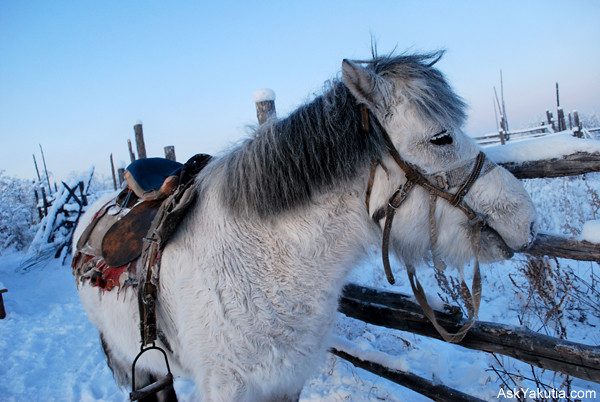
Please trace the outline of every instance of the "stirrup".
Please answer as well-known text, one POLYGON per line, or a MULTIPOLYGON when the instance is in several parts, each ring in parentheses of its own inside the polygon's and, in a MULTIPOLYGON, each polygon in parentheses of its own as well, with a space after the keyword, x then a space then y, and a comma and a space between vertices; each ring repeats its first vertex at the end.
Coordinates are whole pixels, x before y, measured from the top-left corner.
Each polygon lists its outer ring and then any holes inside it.
POLYGON ((148 347, 142 347, 140 351, 134 360, 132 366, 132 390, 129 395, 130 401, 136 401, 151 395, 154 395, 169 386, 173 385, 173 378, 167 356, 165 351, 153 343, 148 347), (167 370, 167 374, 153 383, 136 390, 135 371, 136 363, 141 356, 146 352, 151 350, 159 350, 163 355, 167 370))

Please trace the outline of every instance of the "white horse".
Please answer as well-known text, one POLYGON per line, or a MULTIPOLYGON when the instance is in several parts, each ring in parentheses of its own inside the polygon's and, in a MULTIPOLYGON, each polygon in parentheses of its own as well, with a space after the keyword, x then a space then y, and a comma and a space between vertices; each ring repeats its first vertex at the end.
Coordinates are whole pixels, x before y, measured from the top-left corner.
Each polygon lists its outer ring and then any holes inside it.
MULTIPOLYGON (((159 345, 167 348, 174 374, 194 378, 204 401, 242 401, 297 400, 304 384, 325 357, 328 339, 346 276, 368 247, 381 242, 382 223, 370 218, 406 180, 404 172, 393 162, 380 135, 364 135, 359 107, 364 104, 387 132, 400 155, 424 174, 449 171, 472 162, 481 149, 460 129, 465 119, 465 104, 453 91, 441 73, 432 66, 442 54, 377 57, 363 62, 342 61, 342 80, 332 80, 322 94, 285 117, 260 126, 254 135, 231 151, 213 160, 196 179, 198 201, 163 252, 158 300, 159 345), (364 201, 372 160, 382 161, 374 176, 369 211, 364 201)), ((481 259, 489 261, 507 257, 503 249, 522 250, 533 241, 534 207, 521 183, 503 168, 495 166, 477 179, 463 201, 486 219, 491 236, 481 236, 481 259)), ((128 387, 131 363, 140 348, 137 296, 136 290, 102 292, 85 282, 79 286, 80 297, 91 321, 97 326, 112 370, 119 384, 128 387)), ((398 210, 391 233, 391 250, 403 261, 414 265, 428 259, 431 246, 428 220, 429 192, 417 186, 398 210)), ((439 233, 436 250, 450 264, 461 265, 473 258, 471 231, 465 213, 438 198, 435 216, 439 233)), ((159 354, 139 362, 148 380, 164 370, 159 354)), ((89 210, 75 233, 75 244, 101 203, 89 210)))

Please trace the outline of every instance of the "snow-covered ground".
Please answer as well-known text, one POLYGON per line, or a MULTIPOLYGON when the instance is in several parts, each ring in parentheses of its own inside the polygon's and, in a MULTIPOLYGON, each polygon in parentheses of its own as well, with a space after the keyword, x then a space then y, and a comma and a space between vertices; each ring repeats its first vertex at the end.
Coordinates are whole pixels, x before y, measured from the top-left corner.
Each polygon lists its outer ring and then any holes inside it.
MULTIPOLYGON (((23 273, 16 272, 24 256, 23 252, 9 252, 0 257, 0 280, 9 291, 4 296, 8 317, 0 322, 0 401, 124 401, 128 392, 117 388, 100 348, 97 331, 88 321, 78 299, 70 267, 52 259, 23 273)), ((592 345, 600 345, 600 311, 598 300, 600 264, 565 260, 549 260, 537 267, 542 270, 542 294, 528 276, 536 266, 529 263, 524 255, 516 255, 512 260, 483 267, 483 298, 479 319, 517 325, 522 323, 533 330, 592 345), (546 315, 553 305, 558 305, 559 314, 546 315)), ((495 370, 511 373, 503 380, 536 389, 536 385, 525 378, 537 376, 541 382, 557 389, 566 389, 562 378, 549 371, 545 372, 513 359, 470 350, 413 334, 373 326, 338 314, 332 345, 386 360, 389 364, 486 400, 496 400, 502 382, 495 370)), ((600 174, 589 174, 584 177, 527 181, 526 185, 540 212, 541 230, 580 237, 584 222, 600 219, 600 174)), ((302 401, 420 401, 428 399, 407 389, 355 367, 338 357, 329 354, 322 366, 307 383, 301 396, 302 401)), ((354 269, 350 279, 361 284, 409 293, 410 289, 401 268, 395 264, 399 286, 388 285, 380 263, 380 256, 374 247, 373 253, 354 269)), ((431 269, 422 269, 418 275, 430 296, 450 300, 450 296, 440 289, 431 269)), ((181 401, 198 400, 198 393, 190 381, 177 379, 176 386, 181 401)), ((600 385, 574 378, 569 386, 575 390, 595 389, 600 399, 600 385)))

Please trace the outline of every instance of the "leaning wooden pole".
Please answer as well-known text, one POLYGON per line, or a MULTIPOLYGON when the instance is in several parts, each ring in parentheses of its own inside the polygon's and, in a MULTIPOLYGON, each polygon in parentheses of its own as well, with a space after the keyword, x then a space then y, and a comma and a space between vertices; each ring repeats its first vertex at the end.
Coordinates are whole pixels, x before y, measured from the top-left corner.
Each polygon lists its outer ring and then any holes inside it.
POLYGON ((502 111, 505 121, 505 129, 507 133, 509 131, 509 127, 508 122, 506 111, 504 96, 503 80, 503 76, 501 68, 500 71, 500 81, 501 93, 502 111))
POLYGON ((446 386, 442 384, 433 382, 424 378, 408 372, 390 369, 378 363, 362 359, 340 350, 333 348, 329 351, 339 357, 350 362, 355 366, 371 372, 425 396, 435 401, 450 402, 484 402, 482 400, 446 386))
POLYGON ((38 182, 41 182, 41 178, 38 167, 37 161, 34 154, 32 154, 33 158, 34 164, 35 169, 38 180, 38 182))
POLYGON ((117 189, 117 182, 116 178, 115 169, 113 158, 113 154, 111 152, 110 156, 111 174, 112 172, 113 187, 116 192, 117 189))
POLYGON ((498 97, 495 85, 494 88, 494 93, 497 105, 499 110, 500 116, 500 125, 499 136, 501 144, 504 145, 506 141, 506 137, 508 130, 507 124, 506 122, 506 118, 504 114, 503 109, 498 98, 498 97))
POLYGON ((505 140, 505 135, 504 130, 500 128, 498 120, 498 114, 496 106, 496 101, 494 100, 493 99, 494 113, 496 124, 497 129, 499 133, 499 137, 501 145, 504 145, 506 141, 505 140))
POLYGON ((41 144, 39 144, 39 146, 41 153, 43 164, 44 169, 47 183, 49 192, 48 194, 50 195, 52 193, 52 189, 50 184, 48 171, 47 168, 44 153, 41 144))
POLYGON ((141 122, 138 122, 138 123, 134 125, 134 129, 136 145, 137 149, 138 157, 140 159, 146 158, 146 150, 145 146, 143 130, 143 126, 141 122))
POLYGON ((261 89, 254 92, 254 101, 255 101, 257 117, 259 124, 264 124, 268 120, 276 117, 275 98, 275 92, 270 89, 261 89))
POLYGON ((133 152, 132 143, 130 139, 127 139, 128 149, 129 154, 131 163, 135 161, 136 159, 135 153, 133 152))
MULTIPOLYGON (((463 340, 458 345, 467 348, 509 356, 539 367, 560 372, 583 379, 600 383, 600 347, 581 344, 551 337, 531 331, 526 328, 481 321, 477 321, 463 340)), ((411 300, 410 296, 350 284, 345 287, 340 301, 339 310, 348 316, 374 325, 401 330, 442 340, 441 336, 423 314, 419 305, 411 300)), ((452 332, 456 332, 463 322, 459 315, 440 312, 436 314, 440 324, 452 332)))

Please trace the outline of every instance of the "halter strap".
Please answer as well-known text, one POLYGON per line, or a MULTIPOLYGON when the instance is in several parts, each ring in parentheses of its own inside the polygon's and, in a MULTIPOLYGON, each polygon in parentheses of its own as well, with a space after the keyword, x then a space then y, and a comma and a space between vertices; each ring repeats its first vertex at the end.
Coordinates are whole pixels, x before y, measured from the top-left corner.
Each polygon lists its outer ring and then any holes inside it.
MULTIPOLYGON (((398 187, 389 199, 387 205, 376 210, 373 215, 373 219, 378 222, 385 216, 382 244, 382 257, 384 270, 389 283, 394 285, 395 281, 389 259, 389 246, 392 225, 396 210, 404 203, 413 188, 418 185, 430 192, 429 216, 431 248, 434 265, 439 272, 443 273, 445 264, 437 253, 437 239, 438 235, 435 218, 435 209, 437 197, 443 198, 453 206, 459 208, 468 218, 474 228, 473 249, 475 259, 472 286, 470 291, 463 278, 461 278, 461 295, 467 307, 468 313, 467 321, 460 327, 456 333, 450 333, 439 324, 418 279, 413 265, 407 264, 408 279, 416 299, 425 314, 443 339, 449 342, 460 342, 474 324, 478 314, 481 295, 481 277, 478 258, 481 227, 483 221, 477 213, 469 206, 463 200, 475 182, 482 174, 486 174, 494 168, 495 164, 487 160, 483 152, 479 152, 467 178, 464 182, 454 184, 457 179, 459 170, 465 172, 464 165, 447 173, 443 183, 432 184, 434 178, 439 178, 441 174, 429 175, 422 174, 419 169, 404 160, 395 147, 389 135, 377 118, 370 118, 371 113, 366 106, 361 105, 360 109, 361 119, 361 130, 367 134, 374 128, 378 130, 384 140, 388 152, 405 175, 407 181, 398 187), (449 188, 460 186, 455 193, 448 193, 449 188)), ((369 212, 369 203, 377 167, 381 164, 375 159, 371 165, 366 194, 365 204, 369 212)))

